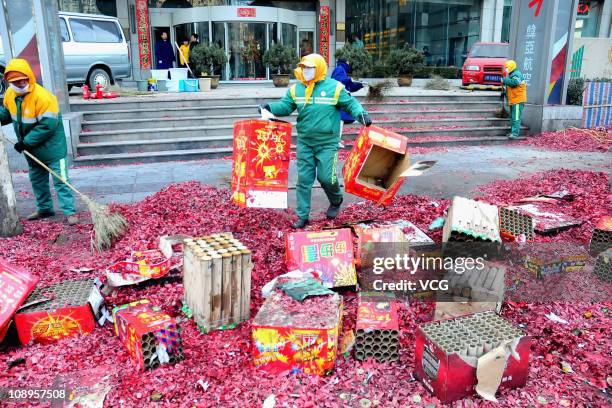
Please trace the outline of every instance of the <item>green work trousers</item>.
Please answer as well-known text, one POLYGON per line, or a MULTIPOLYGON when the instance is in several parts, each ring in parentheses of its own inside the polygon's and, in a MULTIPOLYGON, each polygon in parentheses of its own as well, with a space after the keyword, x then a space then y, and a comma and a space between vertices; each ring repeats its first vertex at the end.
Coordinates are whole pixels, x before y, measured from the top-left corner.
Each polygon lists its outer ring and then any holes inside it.
MULTIPOLYGON (((49 180, 50 174, 40 166, 33 162, 29 162, 29 176, 36 200, 38 213, 54 213, 54 207, 49 184, 49 180)), ((55 188, 58 198, 60 208, 64 214, 68 216, 76 213, 75 200, 72 190, 61 180, 57 179, 55 176, 51 176, 54 182, 55 188)), ((63 178, 69 182, 68 175, 67 164, 65 159, 44 163, 63 178)))
POLYGON ((296 213, 300 219, 308 220, 311 207, 311 190, 314 184, 315 178, 319 181, 331 204, 339 206, 343 198, 338 179, 336 170, 338 159, 338 140, 334 139, 334 141, 323 145, 313 146, 298 142, 297 147, 297 168, 298 176, 296 192, 297 200, 297 204, 296 213))
POLYGON ((519 104, 510 105, 510 112, 511 134, 514 136, 519 136, 520 132, 521 122, 522 112, 523 114, 524 103, 517 103, 519 104))

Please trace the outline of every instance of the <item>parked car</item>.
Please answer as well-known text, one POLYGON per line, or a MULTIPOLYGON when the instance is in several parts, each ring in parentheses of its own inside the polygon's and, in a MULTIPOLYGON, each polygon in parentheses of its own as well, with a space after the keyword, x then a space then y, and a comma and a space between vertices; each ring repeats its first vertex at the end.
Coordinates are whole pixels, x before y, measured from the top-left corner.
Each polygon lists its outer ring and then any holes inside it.
POLYGON ((463 86, 475 84, 484 85, 500 85, 503 72, 503 66, 506 60, 510 58, 510 47, 508 43, 477 42, 471 48, 462 68, 462 82, 463 86))
MULTIPOLYGON (((98 83, 106 89, 118 79, 129 77, 131 73, 129 46, 125 38, 120 24, 117 18, 108 16, 76 13, 60 12, 59 16, 67 83, 69 87, 87 85, 93 90, 98 83)), ((0 79, 3 79, 4 70, 7 62, 4 56, 4 52, 0 49, 0 79)), ((0 93, 4 93, 5 84, 3 80, 0 93)))

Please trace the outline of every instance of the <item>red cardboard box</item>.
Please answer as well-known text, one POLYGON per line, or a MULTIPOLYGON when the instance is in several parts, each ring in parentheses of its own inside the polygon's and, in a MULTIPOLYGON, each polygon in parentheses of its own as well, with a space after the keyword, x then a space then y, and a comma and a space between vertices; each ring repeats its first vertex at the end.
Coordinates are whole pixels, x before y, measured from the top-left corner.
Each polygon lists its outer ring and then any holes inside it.
POLYGON ((19 310, 15 317, 15 322, 19 338, 22 344, 28 344, 32 341, 42 343, 50 343, 61 339, 91 333, 96 325, 94 317, 104 301, 92 279, 75 281, 66 281, 42 289, 38 288, 25 300, 25 304, 32 304, 19 310))
POLYGON ((398 307, 395 297, 392 293, 378 292, 361 292, 359 295, 359 302, 356 325, 355 357, 359 360, 364 360, 371 357, 380 362, 396 361, 399 357, 399 336, 398 307))
POLYGON ((167 257, 159 250, 147 250, 145 251, 133 251, 129 260, 119 262, 109 267, 108 271, 112 273, 119 273, 124 276, 129 274, 150 279, 157 279, 167 275, 172 266, 172 257, 167 257))
POLYGON ((295 301, 280 291, 274 290, 262 306, 252 323, 252 332, 254 364, 268 373, 277 374, 287 372, 323 375, 332 371, 334 367, 338 348, 338 338, 341 330, 342 316, 342 297, 337 294, 322 296, 307 297, 303 302, 295 301))
POLYGON ((11 320, 16 311, 34 288, 39 279, 26 271, 12 266, 5 259, 0 258, 0 342, 4 339, 11 320))
POLYGON ((162 312, 156 307, 150 304, 150 301, 145 299, 113 308, 113 316, 115 323, 115 333, 125 345, 130 355, 140 370, 144 370, 156 367, 162 364, 173 364, 183 359, 183 354, 180 335, 180 329, 175 319, 162 312))
POLYGON ((383 205, 388 205, 400 188, 405 178, 402 173, 410 168, 410 161, 407 149, 407 137, 376 126, 364 127, 346 160, 343 170, 345 188, 346 192, 371 200, 383 205))
POLYGON ((327 230, 316 232, 300 232, 288 234, 287 239, 287 249, 286 253, 288 270, 300 270, 304 272, 316 271, 321 273, 324 286, 330 287, 354 286, 357 282, 353 253, 351 229, 338 229, 336 230, 327 230))
POLYGON ((483 312, 467 316, 442 320, 422 325, 417 329, 416 336, 415 365, 415 375, 431 393, 443 402, 447 403, 470 396, 476 391, 488 400, 495 401, 494 395, 497 387, 518 388, 526 384, 529 367, 530 345, 531 339, 493 312, 483 312), (495 327, 502 327, 497 332, 503 333, 504 340, 500 343, 508 346, 497 346, 497 338, 490 340, 491 333, 496 333, 495 327), (479 338, 484 337, 484 344, 477 341, 471 344, 470 338, 479 338), (454 333, 453 338, 458 340, 444 340, 448 333, 454 333), (484 321, 485 330, 478 329, 479 321, 484 321), (466 349, 459 343, 464 340, 468 343, 466 349), (497 355, 508 357, 498 359, 492 358, 497 355), (500 379, 499 384, 491 380, 500 379), (477 349, 471 349, 474 344, 477 349), (492 381, 493 385, 487 384, 492 381), (504 351, 509 349, 510 353, 504 351), (490 326, 489 321, 493 322, 490 326))
POLYGON ((232 201, 242 207, 263 208, 287 208, 287 196, 292 126, 289 122, 260 120, 237 121, 234 125, 233 166, 231 183, 232 189, 232 201))

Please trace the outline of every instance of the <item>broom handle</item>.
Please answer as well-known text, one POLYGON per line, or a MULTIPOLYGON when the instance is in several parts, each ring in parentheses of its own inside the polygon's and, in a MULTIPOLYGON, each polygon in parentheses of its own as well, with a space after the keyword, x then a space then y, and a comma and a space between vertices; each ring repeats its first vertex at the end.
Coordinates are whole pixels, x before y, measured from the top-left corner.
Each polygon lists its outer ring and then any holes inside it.
MULTIPOLYGON (((66 180, 65 180, 53 170, 46 165, 28 151, 24 149, 23 153, 30 158, 47 171, 61 181, 72 190, 77 194, 82 197, 85 195, 79 191, 66 180)), ((13 145, 15 144, 12 141, 3 135, 5 140, 6 140, 13 145)))

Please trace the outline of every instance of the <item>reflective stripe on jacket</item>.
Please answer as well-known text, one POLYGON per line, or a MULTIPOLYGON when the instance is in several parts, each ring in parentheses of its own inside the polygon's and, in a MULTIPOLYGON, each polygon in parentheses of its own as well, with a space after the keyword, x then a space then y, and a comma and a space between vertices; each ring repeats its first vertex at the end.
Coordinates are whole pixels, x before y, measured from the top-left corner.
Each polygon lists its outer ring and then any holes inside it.
POLYGON ((524 77, 521 72, 517 68, 506 77, 502 79, 503 83, 507 86, 507 90, 508 100, 509 105, 514 105, 519 103, 523 103, 527 102, 527 86, 524 77))
POLYGON ((277 116, 287 116, 297 109, 298 113, 297 126, 299 141, 312 145, 331 142, 340 137, 340 109, 345 110, 358 120, 362 120, 362 113, 366 112, 359 102, 347 92, 343 84, 333 79, 325 79, 315 83, 311 99, 306 104, 306 86, 301 83, 294 84, 280 101, 269 104, 272 113, 277 116))
POLYGON ((47 163, 65 158, 67 151, 67 143, 56 97, 40 85, 36 83, 36 79, 27 61, 20 59, 12 59, 7 66, 5 72, 16 71, 27 75, 29 80, 29 89, 24 95, 18 95, 11 87, 6 91, 3 102, 3 106, 0 110, 0 122, 4 125, 12 122, 19 141, 23 142, 31 153, 40 160, 47 163))

